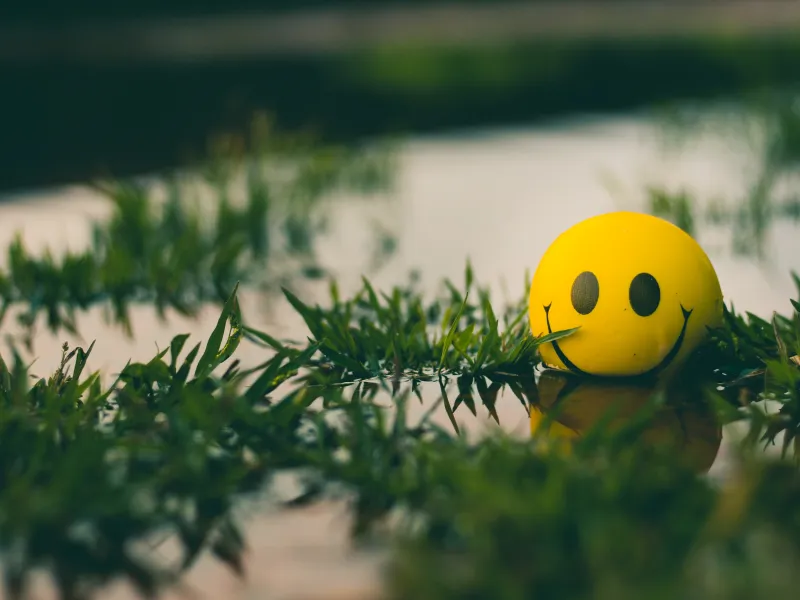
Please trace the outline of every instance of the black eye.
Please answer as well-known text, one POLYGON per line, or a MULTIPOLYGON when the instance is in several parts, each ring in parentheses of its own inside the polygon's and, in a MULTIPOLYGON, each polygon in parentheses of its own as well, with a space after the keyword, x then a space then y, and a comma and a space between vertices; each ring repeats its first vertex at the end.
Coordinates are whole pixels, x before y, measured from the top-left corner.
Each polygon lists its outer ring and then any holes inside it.
POLYGON ((597 278, 592 272, 586 271, 577 276, 572 286, 571 293, 571 299, 574 309, 579 313, 583 315, 589 314, 596 307, 599 297, 599 284, 597 278))
POLYGON ((640 273, 634 277, 630 285, 629 296, 631 306, 636 313, 643 317, 649 316, 655 312, 660 302, 660 288, 656 279, 650 273, 640 273))

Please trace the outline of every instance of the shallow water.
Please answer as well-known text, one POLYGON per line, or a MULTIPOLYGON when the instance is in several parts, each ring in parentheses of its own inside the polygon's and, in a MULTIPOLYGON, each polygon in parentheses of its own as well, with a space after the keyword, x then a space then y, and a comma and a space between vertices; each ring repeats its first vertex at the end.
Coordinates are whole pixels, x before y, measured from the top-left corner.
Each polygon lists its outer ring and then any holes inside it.
MULTIPOLYGON (((615 209, 645 210, 645 186, 656 185, 695 192, 702 202, 715 197, 740 198, 754 175, 749 147, 730 138, 709 135, 676 153, 666 153, 659 140, 657 123, 644 118, 579 120, 547 128, 489 132, 409 141, 401 147, 399 183, 389 203, 340 202, 334 205, 330 235, 319 241, 320 256, 337 277, 344 296, 357 289, 367 268, 371 239, 367 231, 374 218, 399 236, 399 248, 387 264, 370 278, 378 289, 406 282, 409 271, 419 269, 423 289, 434 292, 444 276, 462 282, 466 257, 471 259, 478 281, 491 285, 498 299, 506 288, 511 298, 520 296, 526 270, 532 273, 540 257, 558 233, 583 218, 615 209)), ((187 579, 188 592, 192 598, 368 598, 378 586, 379 555, 349 553, 343 505, 324 504, 286 514, 264 514, 249 525, 252 576, 249 585, 239 584, 211 559, 202 559, 187 579)), ((778 224, 771 226, 765 264, 731 254, 727 233, 702 229, 697 237, 716 267, 726 299, 738 308, 769 317, 772 311, 789 312, 795 291, 788 272, 800 266, 800 240, 791 225, 778 224)), ((88 244, 89 218, 101 217, 109 209, 101 198, 79 187, 31 192, 0 204, 0 245, 4 246, 19 230, 30 249, 78 249, 88 244)), ((189 332, 197 339, 205 339, 215 322, 219 311, 211 306, 195 320, 172 318, 166 324, 159 321, 152 310, 142 307, 133 311, 134 340, 125 339, 117 328, 109 330, 99 309, 82 316, 77 323, 85 341, 98 340, 89 367, 113 373, 129 358, 148 359, 177 333, 189 332)), ((252 292, 243 297, 243 309, 252 323, 280 337, 302 338, 306 334, 301 321, 279 299, 268 300, 252 292)), ((63 340, 80 343, 69 336, 41 333, 35 338, 36 372, 46 373, 57 366, 63 340)), ((497 406, 503 428, 527 436, 529 423, 521 404, 509 393, 497 406)), ((730 469, 729 448, 724 441, 709 475, 720 478, 730 469)), ((459 422, 472 431, 495 426, 483 411, 476 420, 460 410, 459 422)), ((244 363, 258 361, 260 350, 246 345, 241 354, 244 363)), ((300 296, 324 301, 322 286, 310 286, 300 296)), ((126 598, 128 591, 122 586, 109 591, 109 598, 126 598)), ((38 597, 49 597, 46 584, 38 597)), ((443 413, 437 421, 448 423, 443 413)))

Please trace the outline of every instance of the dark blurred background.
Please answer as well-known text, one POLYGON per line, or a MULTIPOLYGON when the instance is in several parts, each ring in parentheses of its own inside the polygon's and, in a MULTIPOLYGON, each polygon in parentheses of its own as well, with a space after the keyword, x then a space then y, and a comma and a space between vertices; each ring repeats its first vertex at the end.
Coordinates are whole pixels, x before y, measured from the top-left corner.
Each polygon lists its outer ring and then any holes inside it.
POLYGON ((222 131, 243 131, 255 110, 269 111, 278 130, 311 132, 322 139, 352 142, 377 136, 526 123, 573 113, 627 111, 684 100, 742 96, 768 90, 793 88, 800 74, 800 2, 770 0, 751 2, 712 0, 610 0, 501 2, 489 0, 383 2, 379 0, 236 0, 224 3, 209 0, 59 1, 5 2, 0 10, 0 190, 84 180, 99 176, 126 176, 185 164, 204 155, 209 136, 222 131))

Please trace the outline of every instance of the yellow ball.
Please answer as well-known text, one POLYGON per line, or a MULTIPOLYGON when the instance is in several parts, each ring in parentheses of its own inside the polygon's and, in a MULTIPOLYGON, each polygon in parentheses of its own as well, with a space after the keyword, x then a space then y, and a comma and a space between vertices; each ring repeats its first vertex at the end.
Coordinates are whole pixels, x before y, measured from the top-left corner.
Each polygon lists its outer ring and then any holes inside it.
POLYGON ((657 376, 675 369, 707 335, 708 328, 721 325, 723 312, 722 294, 716 273, 708 257, 692 237, 668 221, 644 213, 614 212, 593 217, 578 223, 560 235, 546 251, 535 273, 530 290, 529 317, 534 336, 579 327, 576 333, 539 347, 544 364, 588 376, 657 376))

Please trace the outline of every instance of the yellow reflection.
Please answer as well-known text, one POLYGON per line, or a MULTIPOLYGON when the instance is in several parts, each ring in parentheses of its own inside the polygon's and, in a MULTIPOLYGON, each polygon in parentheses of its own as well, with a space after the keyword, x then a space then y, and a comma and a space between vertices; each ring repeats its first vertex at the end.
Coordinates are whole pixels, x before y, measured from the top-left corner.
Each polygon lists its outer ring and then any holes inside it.
MULTIPOLYGON (((555 370, 544 370, 537 384, 538 400, 531 404, 530 419, 531 433, 545 433, 548 440, 568 451, 571 441, 583 434, 601 421, 611 430, 618 429, 634 419, 655 391, 652 387, 611 383, 600 383, 555 370)), ((722 433, 716 418, 704 405, 696 404, 675 406, 667 404, 659 408, 642 431, 641 438, 645 443, 656 445, 668 444, 689 467, 701 473, 707 472, 712 465, 720 448, 722 433)))

